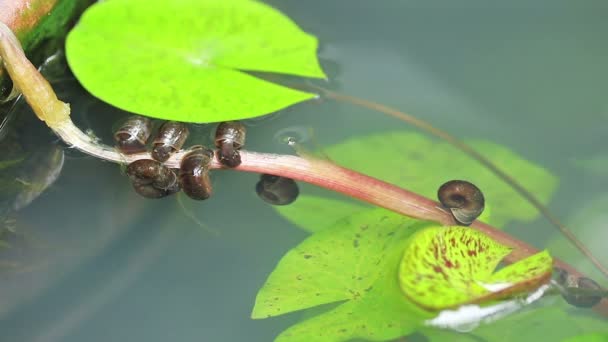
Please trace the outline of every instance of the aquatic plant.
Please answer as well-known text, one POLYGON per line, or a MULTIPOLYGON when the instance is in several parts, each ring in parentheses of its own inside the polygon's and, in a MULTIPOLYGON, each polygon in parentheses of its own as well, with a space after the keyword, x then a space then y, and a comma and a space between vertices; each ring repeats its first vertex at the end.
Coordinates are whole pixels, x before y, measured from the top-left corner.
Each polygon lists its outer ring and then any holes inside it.
MULTIPOLYGON (((503 313, 533 301, 536 297, 517 298, 524 293, 541 296, 551 273, 552 260, 545 251, 538 254, 536 249, 486 224, 452 215, 453 211, 431 200, 389 183, 343 167, 331 161, 312 157, 282 156, 238 150, 242 144, 224 147, 225 139, 219 145, 220 151, 238 152, 240 163, 234 170, 262 173, 306 182, 324 187, 407 216, 398 215, 382 209, 346 209, 356 214, 345 215, 339 223, 319 231, 286 255, 260 292, 253 313, 255 319, 348 299, 345 304, 291 328, 280 336, 280 340, 306 340, 319 334, 334 334, 322 337, 333 340, 357 337, 388 339, 408 334, 420 328, 421 318, 433 325, 444 326, 446 321, 437 321, 443 312, 436 312, 465 305, 507 298, 511 306, 496 308, 503 313), (476 290, 463 296, 448 286, 433 281, 420 285, 418 278, 431 279, 429 273, 449 275, 438 263, 451 270, 460 269, 455 265, 466 265, 473 276, 464 276, 458 272, 449 274, 466 288, 472 287, 476 290), (450 226, 461 223, 470 224, 473 230, 458 227, 442 228, 412 218, 433 221, 450 226), (448 292, 435 298, 439 303, 425 301, 420 294, 435 293, 429 289, 448 292), (496 273, 492 273, 502 258, 514 264, 496 273), (340 328, 329 331, 326 327, 328 321, 340 328), (483 252, 492 254, 492 258, 477 259, 483 252), (441 251, 427 255, 416 250, 441 251), (335 283, 335 277, 352 278, 335 283), (332 275, 331 279, 321 279, 323 274, 332 275), (358 269, 354 275, 344 270, 358 269), (305 284, 307 292, 299 284, 305 284)), ((10 32, 2 25, 0 36, 2 59, 12 78, 38 116, 65 141, 84 152, 102 159, 134 165, 153 162, 148 152, 122 153, 93 139, 79 130, 69 119, 69 106, 57 99, 51 87, 27 60, 10 32)), ((180 121, 223 121, 263 114, 275 108, 315 96, 276 86, 265 85, 284 95, 281 100, 273 103, 264 98, 256 98, 242 106, 203 103, 215 110, 202 120, 191 115, 200 102, 184 102, 191 107, 182 108, 153 103, 154 111, 148 112, 149 104, 143 105, 140 114, 180 121), (257 104, 263 109, 253 110, 257 104), (178 113, 170 116, 171 109, 178 113)), ((162 163, 153 163, 157 170, 170 178, 169 168, 184 168, 184 162, 194 157, 191 151, 179 150, 162 163)), ((204 163, 205 171, 227 168, 215 154, 204 163)), ((565 270, 571 279, 585 279, 578 271, 559 260, 554 260, 554 264, 565 270)), ((228 81, 242 73, 232 70, 224 76, 214 75, 211 83, 228 81)), ((126 109, 139 112, 128 106, 139 104, 131 93, 126 100, 107 100, 117 105, 124 101, 126 109)), ((236 0, 228 5, 246 8, 258 3, 247 0, 236 0)), ((254 85, 244 81, 243 90, 250 90, 269 82, 256 80, 254 85)), ((135 170, 131 174, 139 187, 143 177, 135 170)), ((210 193, 208 180, 202 179, 204 194, 210 193)), ((201 2, 225 9, 218 1, 201 2)), ((170 186, 156 184, 153 189, 167 190, 170 186)), ((217 93, 210 93, 211 102, 220 99, 217 93)), ((216 45, 220 47, 225 36, 219 35, 216 45)), ((291 71, 264 67, 263 71, 291 71)), ((142 82, 141 75, 133 76, 133 82, 142 82)), ((77 47, 72 54, 86 56, 77 47)), ((116 87, 102 78, 101 85, 116 87)), ((94 69, 107 63, 91 63, 94 69)), ((120 2, 105 2, 96 8, 120 2)), ((605 310, 605 300, 596 308, 605 310)), ((237 63, 236 67, 257 70, 237 63)), ((601 291, 591 293, 595 297, 603 295, 601 291)), ((234 96, 234 88, 227 95, 234 96)), ((193 85, 185 88, 200 89, 193 85)))

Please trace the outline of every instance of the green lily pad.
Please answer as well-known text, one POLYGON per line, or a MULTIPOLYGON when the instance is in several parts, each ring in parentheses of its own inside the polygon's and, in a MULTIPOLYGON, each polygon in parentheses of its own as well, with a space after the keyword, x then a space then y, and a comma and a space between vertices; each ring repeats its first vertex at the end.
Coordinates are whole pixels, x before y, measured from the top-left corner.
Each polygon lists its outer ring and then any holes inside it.
POLYGON ((603 342, 608 341, 608 333, 589 333, 591 334, 587 334, 575 336, 564 340, 561 342, 603 342))
POLYGON ((387 248, 411 234, 414 230, 410 228, 418 221, 381 209, 369 209, 345 218, 334 224, 332 228, 313 235, 291 250, 283 257, 258 294, 252 316, 254 318, 270 317, 329 303, 356 298, 366 292, 375 281, 385 261, 387 248))
POLYGON ((457 307, 464 304, 479 302, 502 298, 538 287, 550 277, 552 268, 552 259, 545 250, 493 273, 500 261, 511 252, 511 249, 498 243, 482 233, 465 227, 434 227, 423 230, 414 236, 404 252, 399 269, 399 282, 404 293, 410 300, 427 309, 438 310, 457 307))
POLYGON ((189 122, 213 122, 249 118, 263 115, 316 96, 267 82, 242 71, 258 71, 282 73, 308 77, 325 78, 316 58, 317 39, 300 30, 295 23, 275 9, 254 0, 123 0, 99 2, 89 8, 67 38, 66 51, 69 64, 78 79, 89 92, 108 103, 128 111, 152 117, 189 122))
POLYGON ((273 206, 279 213, 290 221, 304 230, 311 232, 319 231, 332 226, 339 219, 350 216, 358 212, 367 210, 371 207, 364 204, 366 203, 335 199, 331 199, 318 196, 308 195, 303 194, 298 197, 297 201, 287 206, 273 206))
MULTIPOLYGON (((349 341, 356 338, 377 341, 388 341, 413 333, 422 323, 426 319, 432 317, 429 313, 421 310, 411 302, 404 298, 396 281, 397 273, 396 267, 386 267, 379 275, 369 291, 360 297, 350 300, 331 310, 296 324, 284 331, 276 338, 275 342, 318 341, 349 341)), ((393 249, 387 257, 387 265, 397 265, 401 252, 397 249, 393 249)))
POLYGON ((386 210, 377 208, 365 210, 337 222, 330 228, 314 234, 284 256, 258 293, 252 314, 252 318, 266 318, 330 303, 345 302, 336 308, 295 325, 281 334, 276 341, 340 341, 354 338, 385 339, 395 338, 411 332, 428 314, 406 299, 399 289, 397 282, 397 265, 408 237, 428 224, 399 215, 386 210))
MULTIPOLYGON (((324 148, 325 153, 338 164, 402 187, 436 200, 436 191, 442 183, 454 179, 464 179, 476 184, 483 192, 486 199, 486 206, 493 208, 490 218, 484 215, 481 219, 497 227, 501 227, 511 220, 529 221, 538 217, 539 212, 509 186, 477 162, 445 142, 433 140, 421 134, 413 132, 402 131, 377 134, 349 139, 341 143, 324 148)), ((469 140, 465 141, 516 179, 544 203, 548 202, 557 187, 557 178, 543 168, 528 161, 505 147, 486 141, 469 140)), ((327 226, 317 224, 323 220, 327 222, 336 222, 351 204, 345 202, 333 215, 326 210, 310 211, 311 201, 298 201, 285 208, 275 208, 279 213, 307 231, 317 231, 327 226), (307 216, 294 214, 299 211, 306 212, 307 216)), ((352 211, 356 211, 359 207, 352 207, 352 211)))

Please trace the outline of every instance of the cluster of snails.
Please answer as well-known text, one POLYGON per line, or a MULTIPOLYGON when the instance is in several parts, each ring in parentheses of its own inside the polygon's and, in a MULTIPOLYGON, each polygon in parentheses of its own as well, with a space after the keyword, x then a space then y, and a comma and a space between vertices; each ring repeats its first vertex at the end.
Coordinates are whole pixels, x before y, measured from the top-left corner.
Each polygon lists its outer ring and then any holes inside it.
MULTIPOLYGON (((152 143, 151 159, 140 159, 128 165, 126 172, 129 177, 136 192, 145 198, 161 198, 178 192, 182 190, 191 198, 197 200, 204 200, 210 197, 212 193, 212 187, 209 172, 211 161, 215 155, 214 151, 202 145, 192 146, 182 159, 179 169, 170 169, 162 163, 169 159, 172 153, 179 151, 187 140, 189 133, 188 127, 184 123, 169 121, 162 124, 152 143)), ((224 166, 232 168, 239 166, 241 162, 240 149, 245 145, 246 129, 242 123, 235 121, 219 123, 215 133, 215 143, 218 161, 224 166)), ((115 133, 116 148, 125 154, 141 153, 147 151, 147 142, 152 133, 152 120, 139 116, 130 116, 115 133)), ((261 199, 273 205, 285 205, 291 203, 297 198, 299 191, 297 184, 292 179, 271 175, 263 174, 256 186, 256 192, 261 199)))

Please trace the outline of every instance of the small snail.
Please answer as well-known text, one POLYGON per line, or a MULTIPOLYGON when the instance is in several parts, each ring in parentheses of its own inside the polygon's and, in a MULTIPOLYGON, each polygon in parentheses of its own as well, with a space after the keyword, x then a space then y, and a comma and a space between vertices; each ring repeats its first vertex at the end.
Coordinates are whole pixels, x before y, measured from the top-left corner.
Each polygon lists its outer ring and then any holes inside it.
POLYGON ((128 165, 126 172, 132 182, 134 188, 137 193, 147 198, 161 198, 170 195, 179 191, 179 185, 175 172, 156 160, 146 159, 140 159, 128 165))
POLYGON ((219 149, 218 156, 220 163, 228 167, 235 167, 241 164, 241 158, 238 150, 244 145, 246 134, 246 129, 243 124, 237 121, 221 122, 216 130, 215 139, 215 146, 219 149))
POLYGON ((555 268, 555 272, 557 273, 556 281, 561 287, 562 285, 561 294, 565 301, 574 306, 584 308, 589 308, 594 306, 602 300, 602 290, 601 286, 591 279, 584 277, 578 277, 573 276, 563 269, 555 268))
POLYGON ((153 143, 153 149, 151 153, 152 157, 157 160, 163 162, 167 160, 173 152, 180 150, 184 143, 188 137, 189 133, 188 127, 183 123, 172 121, 167 121, 160 128, 158 134, 153 143))
POLYGON ((191 198, 197 200, 204 200, 210 197, 212 193, 212 187, 209 175, 209 166, 214 154, 212 150, 200 145, 196 145, 191 148, 191 151, 184 156, 181 162, 179 174, 179 179, 181 187, 186 194, 191 198))
POLYGON ((296 182, 292 179, 268 174, 262 174, 259 181, 256 185, 256 192, 262 200, 273 205, 287 205, 295 201, 299 194, 299 189, 296 182))
POLYGON ((151 121, 147 118, 139 116, 131 116, 125 121, 115 133, 114 136, 118 149, 123 153, 128 154, 143 152, 146 150, 146 143, 151 133, 151 121))
POLYGON ((461 180, 452 180, 443 184, 438 191, 438 198, 442 205, 451 211, 453 218, 461 225, 468 226, 483 212, 484 206, 484 196, 480 189, 473 184, 469 182, 461 180))

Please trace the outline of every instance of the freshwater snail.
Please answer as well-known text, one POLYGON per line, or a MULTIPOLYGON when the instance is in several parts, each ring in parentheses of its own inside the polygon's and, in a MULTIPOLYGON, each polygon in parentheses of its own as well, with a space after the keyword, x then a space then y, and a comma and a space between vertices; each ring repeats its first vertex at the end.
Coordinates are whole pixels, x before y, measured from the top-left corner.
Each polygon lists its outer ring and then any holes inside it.
POLYGON ((292 179, 268 174, 262 174, 256 186, 256 192, 262 200, 273 205, 287 205, 295 201, 299 194, 299 189, 296 182, 292 179))
POLYGON ((216 130, 215 137, 215 144, 218 149, 218 159, 220 163, 228 167, 235 167, 241 164, 241 157, 238 150, 245 144, 246 130, 243 124, 237 121, 221 122, 216 130))
POLYGON ((132 182, 134 188, 137 193, 147 198, 161 198, 170 195, 179 191, 179 185, 175 172, 156 160, 148 159, 139 159, 128 165, 126 172, 132 182))
POLYGON ((151 154, 154 159, 163 162, 167 160, 173 152, 180 150, 184 143, 188 137, 189 133, 188 127, 183 123, 172 121, 167 121, 161 126, 157 135, 153 143, 153 148, 151 154))
POLYGON ((565 301, 574 306, 584 308, 589 308, 594 306, 602 300, 602 290, 601 286, 591 279, 584 277, 575 277, 564 270, 559 268, 555 268, 555 272, 557 273, 556 282, 562 287, 561 294, 565 301))
POLYGON ((151 133, 151 127, 152 125, 150 119, 140 116, 135 116, 135 115, 128 118, 115 133, 114 136, 117 148, 123 153, 128 154, 143 152, 146 150, 146 143, 151 133))
POLYGON ((212 193, 212 187, 209 175, 209 166, 214 154, 213 151, 201 145, 196 145, 191 148, 191 151, 184 156, 181 162, 179 173, 179 179, 181 187, 186 194, 191 198, 197 200, 204 200, 210 197, 212 193))
POLYGON ((484 206, 484 196, 480 189, 473 184, 469 182, 461 180, 452 180, 443 184, 438 190, 438 198, 443 206, 450 210, 455 220, 461 225, 468 226, 483 212, 484 206))

